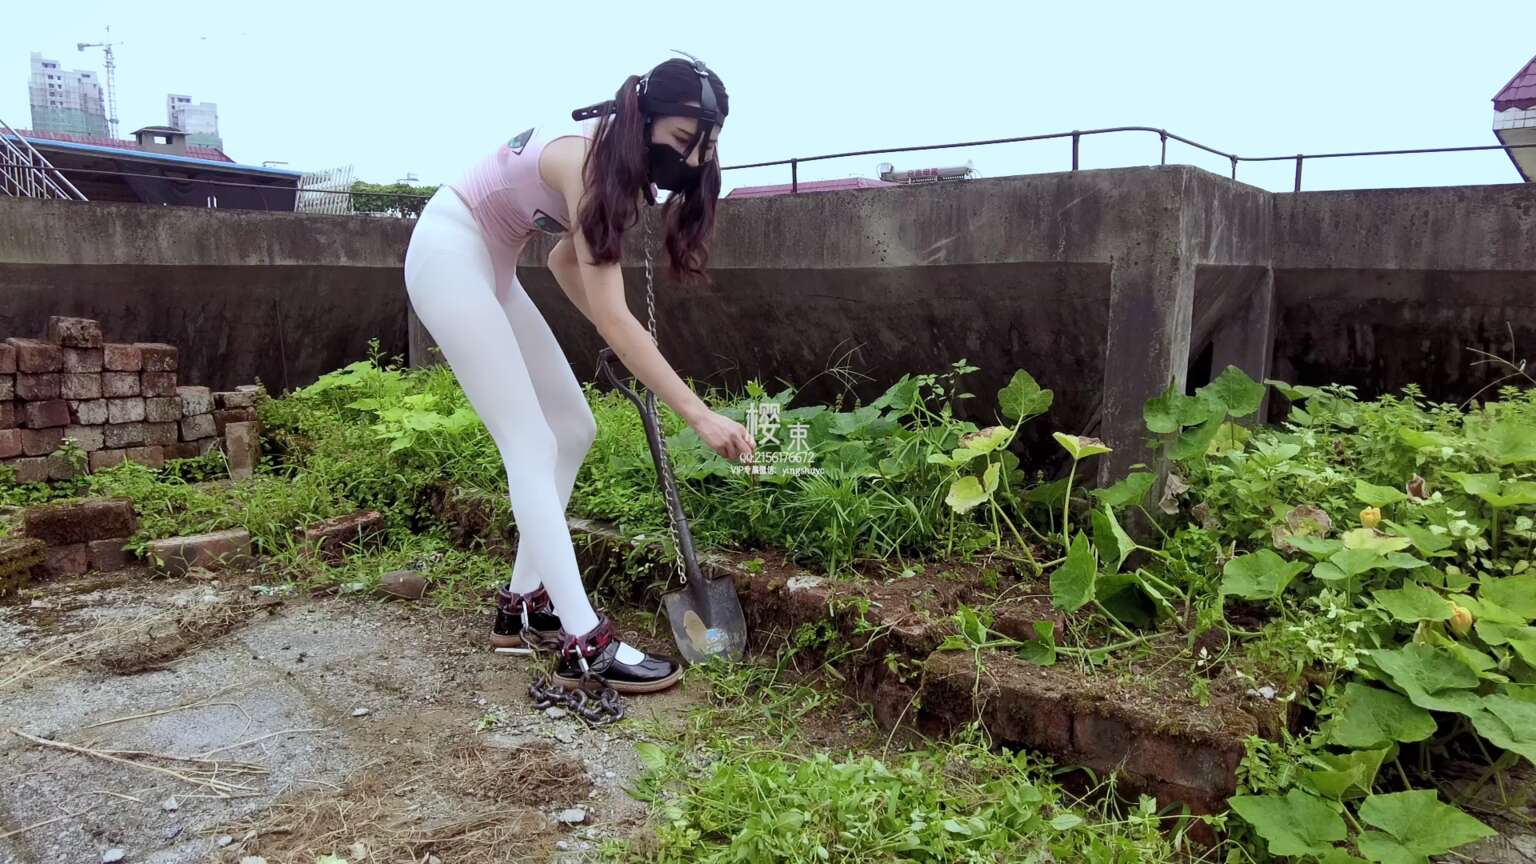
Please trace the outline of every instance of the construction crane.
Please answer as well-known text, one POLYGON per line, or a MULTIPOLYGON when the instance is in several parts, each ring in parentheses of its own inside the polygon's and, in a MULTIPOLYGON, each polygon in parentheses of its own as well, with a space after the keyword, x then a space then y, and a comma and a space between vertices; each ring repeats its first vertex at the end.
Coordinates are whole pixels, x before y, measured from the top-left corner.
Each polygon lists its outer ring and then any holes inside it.
MULTIPOLYGON (((107 102, 109 131, 112 138, 116 139, 118 135, 118 120, 115 77, 115 60, 113 52, 113 46, 123 44, 119 42, 77 42, 77 50, 83 52, 88 48, 100 47, 104 50, 105 66, 107 82, 107 102)), ((110 25, 106 29, 110 40, 110 25)))

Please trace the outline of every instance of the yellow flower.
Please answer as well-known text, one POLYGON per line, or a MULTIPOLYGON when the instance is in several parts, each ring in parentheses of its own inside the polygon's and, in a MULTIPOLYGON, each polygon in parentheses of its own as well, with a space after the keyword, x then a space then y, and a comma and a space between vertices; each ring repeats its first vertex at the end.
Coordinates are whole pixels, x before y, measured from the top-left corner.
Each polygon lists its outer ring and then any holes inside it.
POLYGON ((1360 512, 1360 520, 1362 525, 1366 528, 1371 529, 1375 529, 1380 522, 1382 517, 1380 509, 1376 507, 1367 507, 1360 512))
POLYGON ((1465 637, 1470 631, 1473 623, 1473 616, 1469 610, 1452 602, 1452 613, 1449 623, 1451 629, 1456 635, 1465 637))

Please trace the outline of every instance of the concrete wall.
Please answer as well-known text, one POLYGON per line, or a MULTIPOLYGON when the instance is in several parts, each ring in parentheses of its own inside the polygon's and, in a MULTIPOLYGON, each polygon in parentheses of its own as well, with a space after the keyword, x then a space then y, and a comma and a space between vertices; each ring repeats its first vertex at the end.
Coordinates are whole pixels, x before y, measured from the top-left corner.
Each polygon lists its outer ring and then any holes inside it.
MULTIPOLYGON (((979 409, 1016 369, 1025 368, 1058 394, 1050 429, 1102 435, 1117 451, 1100 465, 1107 476, 1143 459, 1141 406, 1170 382, 1193 388, 1227 365, 1303 383, 1351 382, 1368 395, 1418 382, 1432 398, 1464 399, 1500 374, 1470 349, 1508 355, 1536 338, 1536 185, 1274 194, 1196 169, 1171 166, 1023 176, 947 184, 726 201, 721 205, 710 286, 675 285, 658 265, 657 304, 662 351, 683 376, 733 388, 750 378, 804 384, 807 398, 873 397, 904 373, 942 372, 962 357, 980 369, 967 388, 983 398, 962 406, 962 417, 991 422, 979 409)), ((367 338, 377 335, 390 353, 406 350, 406 309, 400 269, 411 223, 395 220, 0 201, 0 287, 10 299, 0 311, 0 334, 35 332, 49 313, 100 316, 114 338, 157 339, 182 345, 203 380, 222 385, 260 375, 271 384, 297 386, 364 354, 367 338)), ((519 277, 545 314, 581 380, 593 380, 600 337, 561 292, 543 263, 554 238, 540 237, 525 248, 519 277)), ((626 281, 632 310, 645 313, 638 230, 628 239, 626 281)), ((1034 425, 1031 445, 1052 453, 1046 424, 1034 425)), ((413 327, 413 356, 431 340, 413 327)))
POLYGON ((0 199, 0 336, 41 336, 49 314, 99 318, 109 341, 163 341, 181 348, 182 379, 224 389, 259 378, 274 390, 305 385, 324 373, 366 355, 370 338, 377 337, 386 353, 406 354, 406 306, 401 268, 411 224, 391 219, 304 216, 244 211, 0 199))

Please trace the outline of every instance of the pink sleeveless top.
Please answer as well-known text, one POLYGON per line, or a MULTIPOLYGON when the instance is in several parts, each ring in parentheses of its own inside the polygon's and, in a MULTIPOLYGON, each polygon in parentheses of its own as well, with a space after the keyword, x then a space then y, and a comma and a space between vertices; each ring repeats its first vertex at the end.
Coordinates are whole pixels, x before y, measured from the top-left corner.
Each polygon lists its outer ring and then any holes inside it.
POLYGON ((540 154, 550 141, 569 136, 593 138, 596 122, 580 123, 566 120, 555 124, 530 128, 518 134, 473 166, 458 180, 448 185, 467 205, 480 228, 490 237, 506 245, 518 247, 536 232, 561 234, 569 231, 572 221, 564 198, 543 181, 538 169, 540 154))

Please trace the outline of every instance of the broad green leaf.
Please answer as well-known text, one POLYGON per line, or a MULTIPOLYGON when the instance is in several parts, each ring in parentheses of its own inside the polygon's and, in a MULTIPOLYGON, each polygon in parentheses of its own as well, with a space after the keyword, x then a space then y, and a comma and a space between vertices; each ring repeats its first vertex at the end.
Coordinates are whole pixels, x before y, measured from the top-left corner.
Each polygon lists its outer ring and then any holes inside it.
POLYGON ((1206 422, 1215 414, 1225 414, 1225 407, 1214 395, 1204 398, 1186 396, 1176 392, 1170 387, 1166 392, 1144 404, 1143 414, 1147 427, 1152 433, 1163 434, 1176 432, 1183 427, 1200 425, 1206 422))
POLYGON ((1536 461, 1536 426, 1513 419, 1500 419, 1492 424, 1482 437, 1482 442, 1493 459, 1502 465, 1536 461))
POLYGON ((636 743, 634 748, 641 762, 648 770, 657 771, 665 767, 667 761, 663 750, 656 744, 649 742, 642 741, 636 743))
POLYGON ((892 408, 904 413, 915 404, 920 382, 909 374, 903 374, 902 378, 894 384, 882 395, 869 404, 880 409, 892 408))
POLYGON ((1273 468, 1293 458, 1301 452, 1301 446, 1294 443, 1279 443, 1263 442, 1256 445, 1254 459, 1268 467, 1273 468))
POLYGON ((1233 452, 1241 451, 1246 442, 1251 439, 1253 434, 1251 430, 1233 420, 1229 419, 1223 422, 1221 428, 1212 440, 1206 451, 1208 457, 1221 457, 1233 452))
POLYGON ((1398 428, 1398 437, 1408 446, 1417 450, 1432 449, 1438 450, 1452 446, 1451 440, 1445 436, 1434 432, 1404 428, 1398 428))
POLYGON ((1307 568, 1305 562, 1288 562, 1270 549, 1262 549, 1256 553, 1238 556, 1227 563, 1223 570, 1221 593, 1253 600, 1277 600, 1297 574, 1307 568))
POLYGON ((1046 413, 1054 400, 1052 390, 1041 388, 1032 376, 1024 370, 1017 370, 1009 383, 998 394, 999 407, 1005 416, 1012 420, 1016 421, 1046 413))
POLYGON ((1384 558, 1373 550, 1353 548, 1344 548, 1336 552, 1325 561, 1318 564, 1313 571, 1314 577, 1329 582, 1343 581, 1368 571, 1379 565, 1384 558))
POLYGON ((1001 463, 992 462, 985 471, 983 477, 983 489, 989 498, 999 485, 999 476, 1001 468, 1001 463))
POLYGON ((1475 626, 1478 637, 1490 645, 1508 645, 1523 661, 1536 668, 1536 627, 1500 623, 1484 619, 1477 621, 1475 626))
POLYGON ((1319 858, 1319 864, 1370 864, 1366 860, 1350 854, 1342 848, 1336 847, 1324 853, 1319 858))
POLYGON ((1199 426, 1183 432, 1168 452, 1171 458, 1178 460, 1189 460, 1205 456, 1215 438, 1221 433, 1225 419, 1224 415, 1217 414, 1199 426))
POLYGON ((1452 545, 1452 540, 1445 536, 1434 532, 1429 527, 1398 523, 1390 520, 1383 520, 1383 525, 1400 535, 1409 538, 1415 548, 1422 554, 1429 556, 1434 556, 1452 545))
POLYGON ((1328 727, 1330 740, 1340 746, 1360 749, 1373 748, 1394 742, 1416 742, 1429 738, 1438 726, 1429 712, 1412 704, 1410 700, 1397 693, 1351 681, 1346 687, 1338 708, 1328 727))
POLYGON ((1305 781, 1316 793, 1333 800, 1343 800, 1369 794, 1382 764, 1394 748, 1387 746, 1379 749, 1356 750, 1346 754, 1316 753, 1315 757, 1325 768, 1308 770, 1304 776, 1305 781))
POLYGON ((959 441, 960 446, 981 453, 989 453, 1008 443, 1011 439, 1013 432, 1006 426, 993 426, 962 436, 959 441))
POLYGON ((1519 480, 1512 480, 1501 483, 1498 492, 1494 494, 1480 495, 1482 499, 1493 507, 1502 509, 1526 506, 1536 503, 1536 482, 1519 480))
POLYGON ((958 513, 965 513, 987 500, 990 496, 982 487, 978 478, 973 475, 966 475, 957 478, 952 482, 945 503, 958 513))
POLYGON ((1342 537, 1345 548, 1374 550, 1384 555, 1390 552, 1401 551, 1411 545, 1411 539, 1404 537, 1394 537, 1381 534, 1372 529, 1364 528, 1357 528, 1343 533, 1342 537))
POLYGON ((1056 431, 1052 436, 1072 457, 1076 461, 1093 456, 1111 452, 1110 448, 1099 439, 1085 436, 1067 435, 1056 431))
POLYGON ((1364 504, 1375 507, 1384 507, 1407 499, 1407 494, 1395 488, 1375 485, 1358 479, 1355 481, 1354 494, 1356 499, 1364 504))
POLYGON ((1067 478, 1063 478, 1034 486, 1027 491, 1023 497, 1029 502, 1055 508, 1059 508, 1065 497, 1067 490, 1067 478))
POLYGON ((1536 575, 1523 575, 1512 577, 1483 579, 1478 596, 1480 600, 1493 603, 1516 615, 1524 616, 1526 620, 1536 619, 1536 575))
POLYGON ((1303 535, 1281 534, 1280 536, 1286 544, 1298 550, 1319 558, 1326 558, 1335 554, 1344 548, 1341 540, 1332 538, 1324 538, 1313 535, 1303 535))
MULTIPOLYGON (((1435 790, 1413 790, 1368 797, 1359 807, 1359 818, 1365 823, 1386 833, 1404 850, 1417 857, 1411 860, 1422 860, 1428 856, 1444 854, 1458 847, 1495 834, 1493 830, 1473 817, 1452 806, 1440 802, 1435 790)), ((1367 846, 1368 831, 1360 840, 1360 850, 1369 857, 1378 858, 1367 846)))
POLYGON ((1228 415, 1235 417, 1244 417, 1257 411, 1265 393, 1265 386, 1249 377, 1237 367, 1228 365, 1210 384, 1197 390, 1197 394, 1209 393, 1220 401, 1226 408, 1228 415))
POLYGON ((1033 625, 1036 636, 1033 640, 1024 641, 1015 651, 1016 655, 1028 662, 1043 666, 1053 666, 1057 659, 1056 645, 1053 634, 1054 626, 1051 621, 1036 621, 1033 625))
POLYGON ((1411 643, 1395 649, 1379 649, 1367 652, 1371 659, 1414 704, 1425 709, 1462 713, 1477 710, 1480 700, 1471 690, 1479 685, 1479 675, 1448 651, 1423 644, 1411 643))
POLYGON ((1500 693, 1496 693, 1484 698, 1484 709, 1501 722, 1508 734, 1501 736, 1515 745, 1494 741, 1498 746, 1519 752, 1536 763, 1536 730, 1536 703, 1516 698, 1500 693))
POLYGON ((987 629, 976 610, 962 603, 954 616, 962 635, 975 644, 980 644, 987 641, 987 629))
POLYGON ((1107 571, 1116 573, 1137 545, 1121 527, 1110 508, 1106 506, 1092 511, 1093 542, 1098 549, 1100 560, 1107 571))
POLYGON ((1323 395, 1322 389, 1304 385, 1293 385, 1277 379, 1266 379, 1264 383, 1272 386, 1290 401, 1297 402, 1323 395))
POLYGON ((1410 583, 1395 589, 1381 589, 1373 592, 1373 597, 1396 620, 1407 623, 1415 623, 1421 621, 1446 621, 1451 618, 1452 607, 1450 602, 1433 590, 1417 584, 1410 583))
POLYGON ((1481 496, 1488 495, 1496 495, 1499 490, 1499 475, 1495 473, 1477 473, 1451 472, 1447 475, 1454 480, 1469 494, 1481 496))
POLYGON ((1081 817, 1070 813, 1063 813, 1051 819, 1049 823, 1052 828, 1058 831, 1067 831, 1082 825, 1084 821, 1081 817))
POLYGON ((1266 840, 1270 854, 1284 856, 1319 855, 1329 850, 1335 842, 1346 839, 1346 827, 1340 815, 1324 801, 1293 788, 1283 797, 1238 795, 1229 800, 1229 806, 1266 840))
POLYGON ((1432 629, 1423 631, 1421 638, 1429 645, 1447 650, 1465 665, 1483 678, 1496 681, 1501 677, 1491 671, 1497 664, 1495 660, 1487 654, 1438 631, 1432 629))
POLYGON ((1140 505, 1154 484, 1156 478, 1152 472, 1133 472, 1115 484, 1105 489, 1094 489, 1089 493, 1100 502, 1110 507, 1121 508, 1140 505))
POLYGON ((1477 621, 1486 621, 1492 623, 1523 625, 1528 621, 1530 616, 1526 616, 1509 610, 1485 597, 1474 598, 1464 595, 1458 595, 1456 602, 1465 607, 1471 612, 1477 621))
POLYGON ((1053 606, 1067 612, 1075 611, 1094 598, 1095 591, 1096 569, 1092 548, 1086 535, 1079 531, 1074 539, 1064 563, 1053 572, 1050 579, 1053 606))

